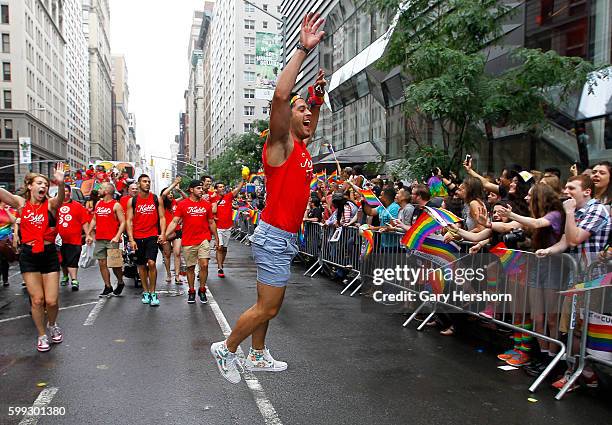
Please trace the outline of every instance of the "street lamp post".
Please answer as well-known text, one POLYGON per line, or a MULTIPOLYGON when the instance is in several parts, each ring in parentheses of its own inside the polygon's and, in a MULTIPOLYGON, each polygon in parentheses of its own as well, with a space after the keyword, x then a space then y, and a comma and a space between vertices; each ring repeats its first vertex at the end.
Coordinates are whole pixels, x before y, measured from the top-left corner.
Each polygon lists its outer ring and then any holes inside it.
POLYGON ((286 29, 287 23, 287 18, 284 14, 279 17, 274 15, 270 13, 266 10, 248 0, 242 0, 246 3, 254 7, 277 21, 281 23, 282 48, 282 53, 283 69, 286 64, 286 43, 287 27, 286 29))

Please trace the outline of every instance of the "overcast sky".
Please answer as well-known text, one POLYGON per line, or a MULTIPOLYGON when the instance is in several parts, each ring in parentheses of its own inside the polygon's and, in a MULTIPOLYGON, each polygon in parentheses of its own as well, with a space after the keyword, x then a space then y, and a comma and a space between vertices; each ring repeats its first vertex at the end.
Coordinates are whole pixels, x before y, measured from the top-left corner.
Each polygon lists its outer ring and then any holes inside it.
POLYGON ((111 53, 125 55, 128 69, 128 82, 130 94, 128 109, 136 115, 137 140, 148 156, 152 154, 166 157, 170 156, 169 146, 178 132, 178 115, 184 108, 183 94, 188 82, 188 67, 187 50, 192 18, 194 10, 203 10, 204 0, 110 0, 111 53))

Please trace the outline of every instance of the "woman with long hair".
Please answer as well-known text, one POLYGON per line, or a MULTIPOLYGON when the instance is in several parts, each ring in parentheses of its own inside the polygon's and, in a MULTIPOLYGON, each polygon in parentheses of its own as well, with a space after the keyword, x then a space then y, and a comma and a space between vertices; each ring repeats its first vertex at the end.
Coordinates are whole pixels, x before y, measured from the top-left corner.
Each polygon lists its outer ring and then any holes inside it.
POLYGON ((457 197, 463 201, 464 205, 462 212, 462 216, 467 230, 473 232, 479 232, 485 229, 481 223, 482 219, 486 219, 487 213, 486 205, 483 200, 484 198, 484 188, 482 183, 478 178, 467 176, 459 187, 456 193, 457 197))
POLYGON ((43 352, 50 350, 48 331, 53 343, 61 343, 63 339, 63 334, 57 323, 58 310, 59 272, 60 266, 55 243, 56 234, 55 223, 58 208, 62 205, 64 198, 64 163, 58 163, 54 173, 54 178, 58 185, 57 197, 47 199, 50 182, 48 178, 42 174, 30 173, 25 177, 25 197, 20 197, 12 194, 4 189, 0 189, 0 201, 4 202, 18 211, 20 216, 21 252, 19 259, 20 267, 31 301, 31 310, 32 318, 38 331, 37 350, 43 352), (45 309, 47 313, 47 320, 45 320, 45 309))
MULTIPOLYGON (((526 200, 529 204, 530 216, 519 215, 507 208, 502 209, 500 214, 509 219, 520 223, 523 228, 531 231, 531 245, 534 250, 549 248, 560 240, 563 233, 565 222, 565 214, 559 196, 549 184, 541 182, 533 186, 529 191, 526 200)), ((531 317, 535 332, 542 334, 546 334, 545 324, 547 324, 549 334, 552 338, 557 338, 557 315, 558 291, 565 289, 560 286, 562 281, 562 265, 555 256, 529 262, 528 283, 528 297, 530 305, 531 317)), ((555 354, 555 345, 539 339, 540 355, 527 371, 535 376, 539 375, 549 363, 555 354)), ((524 352, 519 353, 524 356, 524 352)))
POLYGON ((591 177, 595 187, 595 192, 593 197, 599 201, 607 207, 610 213, 610 205, 612 202, 612 184, 610 184, 610 179, 612 168, 612 163, 607 161, 603 161, 596 164, 593 168, 593 172, 591 177))
MULTIPOLYGON (((171 283, 171 257, 174 256, 175 278, 175 285, 182 285, 179 275, 181 267, 181 251, 182 233, 181 226, 177 225, 175 230, 167 239, 167 243, 162 245, 162 250, 166 272, 166 282, 171 283)), ((164 207, 166 219, 166 223, 170 223, 173 219, 177 204, 174 194, 173 189, 175 185, 162 189, 161 194, 160 194, 164 207)), ((180 183, 180 176, 178 179, 178 183, 180 183)))

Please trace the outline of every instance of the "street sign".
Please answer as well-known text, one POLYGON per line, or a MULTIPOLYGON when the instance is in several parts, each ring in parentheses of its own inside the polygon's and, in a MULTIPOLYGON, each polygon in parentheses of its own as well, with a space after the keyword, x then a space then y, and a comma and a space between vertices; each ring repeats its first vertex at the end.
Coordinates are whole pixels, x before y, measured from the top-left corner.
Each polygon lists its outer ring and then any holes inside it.
POLYGON ((19 137, 19 142, 20 164, 32 164, 31 153, 31 137, 19 137))

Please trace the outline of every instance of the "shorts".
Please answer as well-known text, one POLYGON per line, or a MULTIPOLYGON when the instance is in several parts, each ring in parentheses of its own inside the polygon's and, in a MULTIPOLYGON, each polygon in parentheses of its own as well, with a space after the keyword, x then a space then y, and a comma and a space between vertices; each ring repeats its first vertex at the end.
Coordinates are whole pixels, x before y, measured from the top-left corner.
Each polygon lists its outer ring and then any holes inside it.
POLYGON ((182 249, 183 256, 187 267, 192 267, 197 264, 199 259, 210 259, 210 241, 204 240, 198 245, 183 246, 182 249))
POLYGON ((257 281, 263 284, 278 287, 285 287, 290 277, 290 268, 292 260, 298 251, 297 242, 297 235, 272 226, 262 221, 261 220, 251 237, 253 257, 257 267, 257 281))
POLYGON ((59 272, 60 268, 59 258, 55 244, 45 245, 43 253, 32 253, 32 247, 24 243, 21 247, 21 252, 19 256, 20 273, 38 272, 42 274, 46 274, 55 272, 59 272))
POLYGON ((61 263, 62 267, 73 268, 78 268, 78 265, 82 248, 80 245, 76 245, 63 243, 60 249, 62 259, 61 263))
POLYGON ((109 240, 96 240, 96 242, 93 255, 95 259, 102 260, 107 260, 107 267, 113 268, 122 267, 123 265, 123 260, 121 251, 117 242, 112 242, 109 240))
POLYGON ((158 250, 158 246, 157 242, 158 238, 157 236, 152 236, 142 239, 135 239, 137 247, 136 253, 136 264, 141 266, 146 265, 148 260, 152 260, 156 262, 158 250))
POLYGON ((219 243, 218 241, 219 246, 228 247, 230 242, 231 234, 232 229, 217 229, 218 236, 219 238, 219 243))

